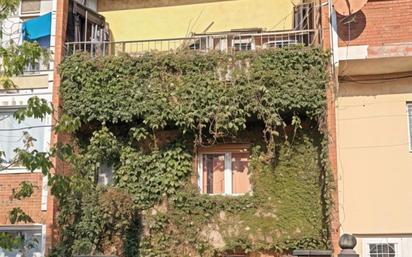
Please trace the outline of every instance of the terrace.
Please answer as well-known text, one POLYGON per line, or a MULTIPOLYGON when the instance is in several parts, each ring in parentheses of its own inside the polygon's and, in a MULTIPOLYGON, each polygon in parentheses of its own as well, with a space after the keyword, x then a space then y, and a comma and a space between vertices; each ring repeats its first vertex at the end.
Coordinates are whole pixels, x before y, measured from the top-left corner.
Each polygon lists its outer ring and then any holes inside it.
POLYGON ((66 54, 70 55, 80 51, 86 51, 94 55, 117 55, 123 53, 137 56, 150 51, 177 51, 186 49, 204 51, 220 51, 229 52, 264 49, 289 46, 293 45, 316 46, 322 45, 321 24, 320 19, 321 7, 316 1, 310 3, 302 4, 295 7, 294 12, 294 24, 293 29, 271 31, 260 28, 256 28, 234 29, 227 31, 208 33, 193 33, 189 36, 183 37, 120 41, 112 41, 110 37, 110 31, 105 25, 104 16, 94 12, 86 7, 82 7, 79 3, 74 3, 73 9, 76 16, 72 19, 81 21, 68 30, 75 32, 67 36, 69 39, 66 45, 66 54))
POLYGON ((66 52, 68 55, 81 51, 85 51, 89 52, 93 55, 117 55, 121 53, 127 53, 133 55, 140 55, 149 51, 175 51, 187 49, 205 51, 218 50, 228 52, 235 51, 254 50, 271 48, 276 47, 283 47, 293 45, 300 45, 309 46, 321 44, 320 31, 316 29, 310 29, 308 30, 274 31, 270 32, 247 33, 239 32, 230 32, 215 34, 199 34, 189 37, 141 40, 113 42, 107 41, 98 41, 70 42, 66 43, 66 52))

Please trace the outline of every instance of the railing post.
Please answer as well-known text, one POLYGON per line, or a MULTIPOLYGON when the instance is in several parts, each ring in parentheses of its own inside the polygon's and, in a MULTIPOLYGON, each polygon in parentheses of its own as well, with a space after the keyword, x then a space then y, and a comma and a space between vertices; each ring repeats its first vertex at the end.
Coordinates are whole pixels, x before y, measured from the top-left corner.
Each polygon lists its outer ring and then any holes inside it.
POLYGON ((357 242, 356 238, 352 235, 347 234, 343 234, 340 238, 339 241, 339 245, 342 250, 341 251, 338 255, 338 257, 359 257, 359 254, 356 253, 354 249, 357 243, 357 242))

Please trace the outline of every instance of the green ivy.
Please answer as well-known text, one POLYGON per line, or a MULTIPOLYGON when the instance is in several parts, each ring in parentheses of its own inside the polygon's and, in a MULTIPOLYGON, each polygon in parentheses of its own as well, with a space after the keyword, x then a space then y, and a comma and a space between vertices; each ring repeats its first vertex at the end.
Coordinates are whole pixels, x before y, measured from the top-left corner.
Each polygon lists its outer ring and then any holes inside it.
POLYGON ((187 181, 187 177, 190 173, 192 169, 191 155, 184 151, 183 146, 175 145, 162 151, 154 151, 148 154, 141 151, 137 151, 130 147, 126 147, 122 150, 120 160, 120 166, 116 171, 115 178, 117 187, 124 189, 133 196, 135 203, 139 208, 144 209, 149 208, 161 200, 162 194, 175 195, 178 189, 184 185, 187 181))
POLYGON ((77 145, 77 155, 69 160, 73 165, 73 175, 68 177, 54 176, 54 180, 62 182, 52 189, 60 204, 59 222, 62 228, 62 242, 55 250, 56 256, 97 253, 151 257, 199 256, 206 257, 222 256, 226 253, 267 251, 282 252, 298 248, 324 249, 329 247, 330 182, 326 152, 327 138, 319 126, 324 118, 326 99, 325 89, 328 81, 327 65, 328 53, 318 48, 293 47, 249 52, 230 53, 208 52, 149 53, 138 57, 126 56, 91 57, 86 54, 77 54, 66 58, 60 67, 64 114, 77 119, 73 130, 77 145), (250 167, 253 193, 235 197, 201 195, 193 182, 193 159, 196 147, 220 142, 253 143, 250 167), (101 188, 95 186, 97 174, 102 164, 114 165, 114 184, 112 190, 120 194, 119 217, 107 207, 107 203, 116 205, 115 198, 106 199, 101 188), (107 236, 114 238, 113 245, 107 244, 107 236))
POLYGON ((216 52, 205 54, 198 52, 160 53, 150 53, 138 58, 126 56, 92 58, 85 53, 68 57, 59 68, 62 76, 61 94, 64 98, 63 107, 68 114, 79 118, 85 123, 93 121, 116 123, 124 122, 129 123, 138 121, 151 130, 159 130, 169 126, 177 126, 184 132, 190 131, 196 133, 198 143, 203 142, 204 137, 210 135, 215 139, 229 134, 233 134, 245 129, 249 117, 256 117, 264 123, 268 132, 282 125, 282 115, 303 115, 314 120, 325 112, 325 87, 328 78, 325 70, 328 54, 317 48, 291 48, 293 49, 271 50, 233 54, 227 54, 216 52))

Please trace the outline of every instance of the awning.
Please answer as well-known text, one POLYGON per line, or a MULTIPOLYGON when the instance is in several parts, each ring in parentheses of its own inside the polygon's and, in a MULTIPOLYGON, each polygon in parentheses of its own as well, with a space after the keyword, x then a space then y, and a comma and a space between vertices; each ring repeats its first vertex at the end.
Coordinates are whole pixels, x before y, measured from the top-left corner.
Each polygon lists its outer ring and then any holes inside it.
POLYGON ((39 17, 28 20, 24 22, 23 23, 22 27, 23 33, 23 39, 29 41, 37 40, 38 39, 52 35, 51 34, 51 26, 52 14, 51 12, 46 14, 39 17))

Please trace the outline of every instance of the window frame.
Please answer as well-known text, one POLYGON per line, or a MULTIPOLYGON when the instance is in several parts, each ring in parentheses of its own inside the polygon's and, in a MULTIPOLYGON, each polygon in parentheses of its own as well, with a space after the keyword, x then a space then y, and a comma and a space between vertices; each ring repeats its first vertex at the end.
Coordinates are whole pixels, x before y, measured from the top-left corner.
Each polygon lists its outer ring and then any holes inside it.
POLYGON ((411 112, 409 111, 409 107, 411 107, 411 111, 412 111, 412 103, 411 101, 407 101, 409 102, 406 102, 406 114, 407 122, 408 140, 408 149, 411 154, 412 152, 412 139, 411 141, 412 133, 411 129, 412 123, 412 112, 411 112))
MULTIPOLYGON (((0 106, 0 114, 3 113, 11 114, 13 116, 15 112, 16 112, 21 108, 25 107, 27 105, 23 105, 21 106, 0 106)), ((5 170, 4 170, 5 172, 9 171, 9 173, 16 171, 19 173, 22 171, 26 170, 27 169, 23 166, 17 165, 19 166, 15 166, 9 167, 5 170)), ((46 151, 46 147, 47 148, 44 144, 44 142, 42 142, 43 144, 43 149, 39 150, 42 151, 46 151)), ((44 136, 46 135, 45 127, 42 128, 44 136)), ((47 123, 45 122, 47 121, 43 120, 44 123, 47 123)), ((25 131, 23 130, 18 130, 21 131, 25 131)), ((46 124, 43 126, 47 126, 46 124)))
POLYGON ((239 35, 241 36, 234 36, 231 41, 231 47, 236 51, 247 51, 256 50, 256 46, 255 39, 253 36, 245 36, 239 35), (250 49, 243 49, 243 45, 247 44, 246 45, 250 44, 250 49), (239 49, 235 46, 238 45, 239 45, 239 49))
POLYGON ((363 238, 362 241, 362 246, 363 256, 366 257, 371 257, 370 252, 370 247, 368 247, 372 244, 394 244, 395 250, 395 257, 401 257, 402 255, 401 251, 402 247, 401 246, 402 242, 401 238, 385 238, 381 237, 383 238, 363 238))
POLYGON ((34 11, 24 12, 22 11, 23 3, 24 0, 21 0, 20 3, 19 7, 19 11, 18 13, 20 17, 35 17, 40 15, 41 13, 42 8, 41 8, 42 6, 42 2, 43 1, 39 0, 39 9, 38 11, 34 11))
POLYGON ((0 232, 19 232, 23 233, 32 232, 39 232, 41 235, 41 242, 39 242, 39 249, 43 257, 45 255, 46 243, 46 225, 42 224, 31 224, 29 225, 0 225, 0 232))
POLYGON ((102 162, 99 167, 98 169, 96 182, 98 186, 99 185, 104 186, 108 186, 113 185, 114 179, 114 165, 112 164, 109 165, 108 163, 102 162), (108 172, 103 172, 106 171, 108 172))
POLYGON ((237 152, 244 153, 249 153, 249 162, 250 160, 250 156, 249 145, 245 145, 230 147, 226 149, 219 150, 220 147, 224 148, 224 146, 218 146, 213 147, 213 150, 209 150, 205 148, 198 150, 197 159, 196 157, 197 163, 197 181, 198 189, 201 194, 214 196, 212 195, 235 196, 240 196, 253 193, 252 188, 249 192, 241 193, 233 193, 233 179, 232 158, 232 154, 237 152), (213 194, 208 193, 203 190, 203 163, 204 155, 224 155, 225 157, 224 164, 225 162, 224 173, 224 193, 211 193, 213 194))
MULTIPOLYGON (((50 102, 52 99, 51 94, 44 92, 34 93, 31 89, 26 91, 19 91, 15 93, 10 94, 5 91, 0 91, 0 101, 3 105, 0 105, 0 111, 6 112, 9 110, 15 110, 27 106, 27 102, 32 96, 37 96, 50 102)), ((47 115, 43 121, 44 125, 44 136, 43 147, 42 151, 49 151, 50 147, 51 138, 52 132, 52 121, 51 123, 52 115, 47 115)), ((24 167, 20 167, 11 167, 0 172, 0 176, 3 174, 11 174, 32 173, 24 167)), ((35 170, 34 173, 41 173, 41 170, 35 170)))

